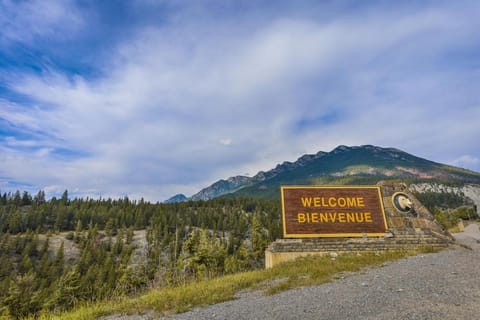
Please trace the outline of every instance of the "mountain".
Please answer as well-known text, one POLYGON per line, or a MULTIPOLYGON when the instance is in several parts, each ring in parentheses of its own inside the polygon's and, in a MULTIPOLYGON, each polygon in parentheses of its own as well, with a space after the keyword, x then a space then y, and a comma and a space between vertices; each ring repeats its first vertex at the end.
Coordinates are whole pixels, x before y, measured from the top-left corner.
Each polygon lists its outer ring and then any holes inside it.
POLYGON ((257 197, 273 199, 279 198, 279 185, 357 185, 374 184, 381 180, 399 180, 410 183, 428 182, 447 185, 480 184, 480 173, 430 161, 410 154, 395 148, 384 148, 370 145, 358 146, 345 146, 341 145, 330 152, 321 151, 315 154, 307 154, 300 157, 294 162, 285 162, 268 171, 261 171, 252 177, 240 176, 232 177, 226 180, 220 180, 189 198, 189 200, 206 200, 221 196, 242 197, 257 197))
POLYGON ((226 180, 220 180, 208 187, 203 189, 191 197, 190 200, 198 201, 199 200, 207 200, 226 194, 231 193, 241 188, 248 186, 252 182, 253 182, 252 178, 245 176, 234 176, 236 177, 231 177, 226 180))
POLYGON ((189 199, 183 194, 177 194, 168 199, 163 202, 166 203, 174 203, 187 201, 189 199))

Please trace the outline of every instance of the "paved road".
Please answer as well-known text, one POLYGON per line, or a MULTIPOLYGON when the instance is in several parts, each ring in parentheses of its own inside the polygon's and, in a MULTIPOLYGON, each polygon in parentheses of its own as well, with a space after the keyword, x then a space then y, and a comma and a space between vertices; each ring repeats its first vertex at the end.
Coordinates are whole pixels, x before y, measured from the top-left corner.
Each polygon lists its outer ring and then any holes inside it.
MULTIPOLYGON (((439 319, 443 320, 480 319, 480 233, 477 225, 469 225, 463 233, 454 235, 459 244, 453 248, 438 253, 421 255, 389 263, 380 268, 367 270, 323 285, 295 289, 271 296, 265 296, 257 292, 242 295, 239 299, 203 308, 198 308, 189 312, 162 319, 192 320, 205 319, 225 319, 244 320, 259 319, 263 320, 294 319, 310 320, 325 319, 339 320, 350 319, 372 320, 413 319, 439 319)), ((141 316, 112 316, 105 319, 139 320, 159 319, 151 315, 141 316)))

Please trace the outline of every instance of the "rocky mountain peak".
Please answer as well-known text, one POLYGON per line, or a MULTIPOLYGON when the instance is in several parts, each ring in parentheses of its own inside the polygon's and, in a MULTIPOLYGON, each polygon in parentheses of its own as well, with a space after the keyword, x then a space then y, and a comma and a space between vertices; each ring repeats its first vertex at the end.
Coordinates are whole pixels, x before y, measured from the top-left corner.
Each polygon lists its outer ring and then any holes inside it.
POLYGON ((237 176, 231 177, 226 180, 222 179, 216 182, 210 186, 203 189, 188 199, 197 201, 198 200, 207 200, 226 194, 236 191, 238 188, 243 187, 249 184, 252 178, 245 176, 237 176))
POLYGON ((332 154, 337 154, 345 152, 351 150, 351 147, 346 146, 344 145, 340 145, 330 152, 332 154))
MULTIPOLYGON (((384 148, 371 145, 353 146, 340 145, 330 152, 319 151, 315 154, 306 154, 301 156, 294 162, 286 161, 267 171, 260 171, 254 177, 236 176, 220 180, 187 199, 192 200, 206 200, 232 193, 241 196, 253 196, 275 197, 278 193, 279 185, 298 184, 340 184, 351 183, 358 184, 375 183, 379 180, 392 179, 436 179, 456 181, 480 184, 480 173, 473 172, 441 164, 417 157, 395 148, 384 148)), ((182 197, 178 197, 181 201, 185 201, 182 197)))

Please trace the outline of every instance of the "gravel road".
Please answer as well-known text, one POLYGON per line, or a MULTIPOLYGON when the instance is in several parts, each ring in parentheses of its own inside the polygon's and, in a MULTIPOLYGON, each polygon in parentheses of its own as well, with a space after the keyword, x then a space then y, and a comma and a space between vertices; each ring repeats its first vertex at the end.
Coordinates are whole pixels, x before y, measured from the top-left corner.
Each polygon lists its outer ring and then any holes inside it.
MULTIPOLYGON (((379 268, 371 269, 345 277, 323 285, 295 289, 271 296, 265 296, 260 293, 247 293, 235 300, 203 308, 198 308, 189 312, 162 319, 250 319, 274 320, 281 319, 390 319, 480 319, 480 234, 478 225, 469 225, 463 233, 455 235, 459 244, 453 248, 438 253, 421 255, 389 263, 379 268)), ((118 318, 133 320, 142 319, 156 319, 151 315, 118 318)))

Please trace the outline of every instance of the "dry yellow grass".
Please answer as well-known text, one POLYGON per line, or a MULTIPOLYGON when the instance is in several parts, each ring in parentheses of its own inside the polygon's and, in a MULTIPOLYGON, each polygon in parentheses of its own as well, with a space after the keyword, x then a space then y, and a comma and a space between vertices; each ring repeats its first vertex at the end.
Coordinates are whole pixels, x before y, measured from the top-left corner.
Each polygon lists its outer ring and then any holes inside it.
POLYGON ((385 262, 420 253, 432 252, 432 248, 425 248, 419 251, 397 251, 380 254, 346 255, 340 255, 335 260, 328 256, 320 257, 309 257, 281 264, 271 269, 246 272, 225 276, 203 281, 193 282, 180 286, 151 290, 141 296, 115 299, 81 306, 67 313, 55 314, 41 314, 40 319, 88 320, 114 314, 142 314, 148 312, 154 312, 160 314, 168 314, 184 312, 193 308, 217 303, 235 298, 235 294, 243 290, 262 290, 267 294, 273 294, 296 287, 321 284, 328 281, 342 273, 358 271, 363 268, 377 266, 385 262))

